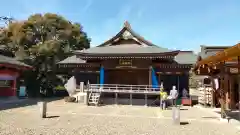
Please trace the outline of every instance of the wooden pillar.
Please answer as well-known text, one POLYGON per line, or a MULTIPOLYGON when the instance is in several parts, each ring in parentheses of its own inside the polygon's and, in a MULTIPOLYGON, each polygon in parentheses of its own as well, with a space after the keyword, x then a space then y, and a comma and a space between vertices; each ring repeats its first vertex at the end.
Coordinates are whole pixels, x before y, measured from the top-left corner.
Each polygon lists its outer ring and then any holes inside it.
MULTIPOLYGON (((153 85, 152 84, 152 66, 149 66, 149 86, 153 85)), ((147 106, 147 94, 145 94, 145 106, 147 106)), ((150 86, 149 88, 151 88, 150 86)))
POLYGON ((152 71, 152 66, 149 66, 149 86, 153 85, 152 84, 152 74, 151 69, 152 71))
POLYGON ((226 72, 224 75, 224 87, 225 101, 225 109, 228 110, 229 110, 230 106, 229 108, 229 76, 226 72))
POLYGON ((13 87, 12 85, 13 92, 12 96, 17 96, 16 88, 17 89, 16 87, 17 83, 17 79, 16 77, 13 81, 13 87))
POLYGON ((149 106, 148 105, 147 97, 147 93, 145 93, 145 107, 149 106))
POLYGON ((130 94, 130 105, 132 105, 132 91, 130 94))
POLYGON ((235 109, 235 103, 236 105, 234 94, 235 96, 235 92, 234 89, 235 91, 234 84, 234 80, 233 76, 230 76, 229 81, 229 85, 230 99, 230 109, 235 109))
MULTIPOLYGON (((238 101, 236 102, 238 102, 239 116, 239 121, 240 119, 240 73, 238 76, 238 92, 239 96, 238 97, 238 101)), ((240 63, 240 62, 239 61, 239 63, 240 63)), ((240 71, 239 70, 239 72, 240 72, 240 71)))
MULTIPOLYGON (((212 76, 211 75, 212 86, 213 90, 211 91, 212 97, 212 102, 211 106, 213 109, 216 105, 216 101, 215 103, 216 97, 216 92, 215 91, 217 90, 215 86, 216 85, 214 81, 215 78, 212 76)), ((218 79, 218 78, 217 77, 217 79, 218 79)))
POLYGON ((177 77, 177 82, 178 94, 180 91, 180 76, 177 74, 176 73, 177 77))
POLYGON ((225 95, 225 91, 224 87, 225 81, 223 80, 227 78, 224 78, 225 74, 225 67, 224 69, 225 62, 221 64, 220 77, 221 75, 220 87, 219 91, 220 97, 221 113, 221 118, 225 118, 226 116, 225 109, 225 104, 226 106, 225 102, 226 104, 225 95))
POLYGON ((239 114, 239 121, 240 119, 240 56, 238 56, 238 94, 239 94, 238 98, 238 102, 239 114))
POLYGON ((214 108, 215 106, 215 93, 213 89, 211 92, 212 97, 211 100, 212 98, 211 103, 211 107, 214 108))
POLYGON ((115 104, 118 105, 118 94, 119 93, 115 92, 115 104))

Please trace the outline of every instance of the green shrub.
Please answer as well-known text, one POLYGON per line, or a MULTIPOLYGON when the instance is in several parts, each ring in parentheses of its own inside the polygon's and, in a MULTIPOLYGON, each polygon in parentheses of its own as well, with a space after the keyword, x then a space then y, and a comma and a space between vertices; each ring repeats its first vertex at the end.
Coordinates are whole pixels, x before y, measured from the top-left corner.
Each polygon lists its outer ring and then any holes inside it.
POLYGON ((61 86, 59 85, 54 88, 56 90, 66 90, 64 86, 61 86))

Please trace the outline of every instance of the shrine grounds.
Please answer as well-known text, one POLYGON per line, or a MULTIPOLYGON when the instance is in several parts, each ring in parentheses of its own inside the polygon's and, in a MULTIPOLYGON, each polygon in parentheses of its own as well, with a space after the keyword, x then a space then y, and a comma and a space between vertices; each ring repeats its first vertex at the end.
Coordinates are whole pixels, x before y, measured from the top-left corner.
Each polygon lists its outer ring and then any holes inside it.
POLYGON ((27 101, 22 105, 18 105, 22 103, 12 103, 0 104, 0 135, 74 135, 147 135, 194 135, 240 135, 240 130, 237 125, 228 124, 228 123, 220 121, 219 118, 212 114, 196 107, 181 107, 181 125, 173 125, 172 120, 172 114, 171 110, 162 111, 157 107, 132 106, 128 105, 110 105, 97 107, 93 106, 87 106, 76 103, 67 103, 62 100, 56 100, 48 103, 47 110, 47 118, 44 119, 40 118, 39 108, 35 103, 38 101, 27 101))

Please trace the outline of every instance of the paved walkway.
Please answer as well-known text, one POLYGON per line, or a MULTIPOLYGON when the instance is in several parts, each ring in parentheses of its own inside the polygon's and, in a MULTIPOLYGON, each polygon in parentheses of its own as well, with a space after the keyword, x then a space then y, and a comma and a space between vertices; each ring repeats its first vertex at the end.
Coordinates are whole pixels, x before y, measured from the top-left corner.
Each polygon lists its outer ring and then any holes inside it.
POLYGON ((18 103, 28 100, 26 99, 11 98, 9 99, 6 98, 4 99, 0 99, 0 104, 4 104, 13 103, 18 103))
MULTIPOLYGON (((221 120, 221 113, 221 108, 210 108, 204 107, 200 105, 195 105, 197 106, 193 106, 201 110, 213 115, 219 119, 221 120)), ((222 120, 223 121, 227 122, 231 124, 240 124, 239 111, 240 110, 236 110, 236 111, 227 112, 228 116, 229 116, 229 120, 222 120)))
POLYGON ((240 135, 240 130, 236 127, 226 123, 221 122, 214 116, 200 109, 184 107, 181 111, 181 119, 182 125, 177 126, 172 124, 171 117, 171 110, 162 111, 157 107, 131 106, 113 106, 89 107, 75 103, 66 103, 62 100, 50 102, 48 105, 48 118, 42 120, 39 116, 39 109, 37 105, 21 107, 0 111, 0 134, 4 135, 9 134, 13 135, 44 134, 48 134, 53 135, 57 134, 62 135, 118 135, 157 135, 161 134, 166 135, 209 135, 207 134, 216 135, 240 135))

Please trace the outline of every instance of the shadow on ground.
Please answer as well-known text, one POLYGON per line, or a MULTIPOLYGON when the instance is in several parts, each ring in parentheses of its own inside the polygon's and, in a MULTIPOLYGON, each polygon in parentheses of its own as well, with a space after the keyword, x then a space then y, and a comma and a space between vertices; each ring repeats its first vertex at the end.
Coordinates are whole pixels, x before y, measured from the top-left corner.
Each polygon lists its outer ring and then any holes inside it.
POLYGON ((7 102, 5 101, 6 102, 2 102, 4 101, 0 102, 0 111, 5 110, 16 108, 28 106, 37 105, 37 103, 41 101, 50 102, 63 99, 62 97, 54 97, 50 98, 32 98, 24 99, 12 100, 11 102, 11 100, 7 102))
POLYGON ((211 117, 212 116, 208 117, 210 116, 204 116, 201 118, 208 119, 218 119, 220 117, 213 117, 215 116, 211 117))
POLYGON ((180 122, 180 125, 188 125, 190 123, 188 122, 180 122))
POLYGON ((52 119, 50 118, 57 118, 61 116, 47 116, 46 118, 52 119))
MULTIPOLYGON (((228 111, 226 112, 227 114, 230 118, 231 119, 232 119, 236 120, 240 122, 239 118, 240 120, 239 111, 240 110, 234 110, 232 111, 228 111)), ((219 114, 221 114, 221 112, 219 111, 215 111, 219 114)))
POLYGON ((189 109, 184 108, 180 108, 181 112, 182 110, 185 111, 189 109))

